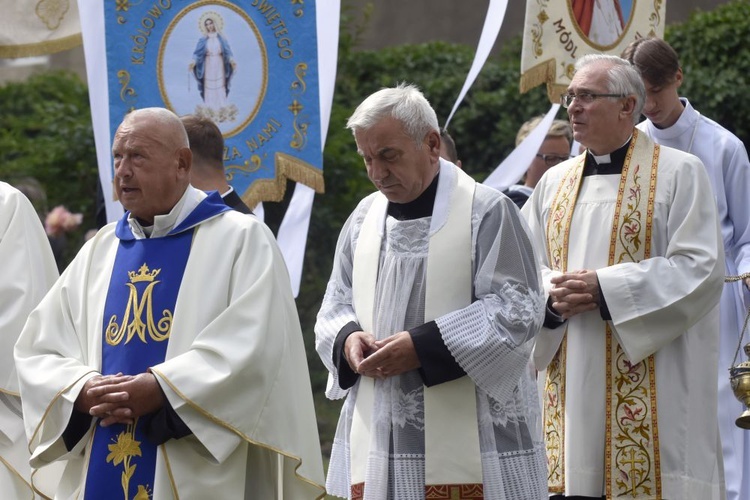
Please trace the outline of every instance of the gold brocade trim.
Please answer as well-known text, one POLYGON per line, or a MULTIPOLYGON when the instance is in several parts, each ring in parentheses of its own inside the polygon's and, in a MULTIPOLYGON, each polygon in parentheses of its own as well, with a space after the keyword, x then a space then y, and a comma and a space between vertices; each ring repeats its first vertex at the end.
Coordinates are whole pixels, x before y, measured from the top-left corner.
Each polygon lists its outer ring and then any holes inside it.
POLYGON ((168 455, 165 444, 163 444, 158 447, 162 453, 170 484, 174 500, 179 500, 179 494, 173 474, 170 461, 168 455))
MULTIPOLYGON (((548 467, 548 490, 555 493, 563 493, 565 484, 564 473, 565 388, 566 368, 566 350, 567 326, 560 347, 547 368, 543 408, 544 414, 544 436, 548 467)), ((577 157, 564 174, 552 203, 546 230, 547 238, 548 260, 552 269, 563 272, 567 271, 568 249, 571 222, 577 196, 580 187, 585 161, 585 153, 577 157)))
MULTIPOLYGON (((606 394, 605 483, 606 497, 661 498, 661 484, 654 355, 636 364, 632 364, 615 338, 608 322, 606 328, 606 394)), ((652 151, 650 140, 637 140, 640 133, 636 130, 627 152, 620 181, 611 235, 608 264, 613 265, 624 262, 639 262, 650 257, 659 146, 654 144, 652 151), (645 193, 641 180, 641 165, 645 168, 649 160, 648 189, 645 193)))
POLYGON ((556 493, 564 493, 564 431, 565 383, 566 347, 567 331, 563 335, 561 345, 558 352, 548 366, 544 396, 544 426, 545 448, 547 456, 548 468, 548 491, 556 493))
MULTIPOLYGON (((324 193, 324 179, 322 170, 316 168, 306 162, 287 154, 276 152, 275 159, 276 175, 274 179, 261 179, 253 182, 247 190, 241 196, 245 203, 252 208, 262 201, 279 201, 283 200, 286 188, 287 179, 301 183, 315 190, 316 193, 324 193)), ((228 166, 226 170, 242 170, 242 167, 228 166)))
POLYGON ((314 500, 320 500, 324 499, 326 495, 324 485, 318 484, 311 480, 300 475, 297 471, 301 467, 302 461, 301 457, 297 457, 267 444, 255 441, 238 429, 205 410, 199 405, 190 399, 184 394, 162 373, 158 370, 152 367, 150 371, 170 387, 186 404, 212 422, 234 433, 248 443, 273 452, 297 462, 294 470, 296 478, 301 481, 321 490, 323 492, 314 500))
POLYGON ((34 477, 39 471, 39 469, 32 469, 31 476, 31 487, 35 494, 39 496, 41 499, 46 500, 53 500, 53 498, 48 496, 39 490, 34 484, 34 477))
POLYGON ((6 389, 0 388, 0 393, 3 393, 11 396, 20 398, 20 393, 18 392, 11 391, 6 389))
POLYGON ((81 375, 81 376, 68 386, 63 388, 55 395, 42 416, 39 423, 35 429, 28 443, 28 449, 30 454, 33 454, 32 444, 36 439, 36 437, 40 430, 49 413, 57 400, 63 393, 68 391, 72 387, 77 384, 80 380, 90 374, 98 374, 97 370, 92 370, 89 371, 81 375))
POLYGON ((51 54, 71 49, 78 46, 82 45, 82 37, 80 33, 72 35, 57 39, 43 42, 25 44, 11 45, 4 45, 0 46, 0 58, 16 58, 38 56, 51 54))
MULTIPOLYGON (((35 490, 31 484, 7 461, 0 454, 0 463, 6 467, 10 471, 12 475, 17 476, 17 478, 21 480, 24 484, 28 486, 30 492, 34 492, 35 490)), ((49 498, 45 496, 44 498, 49 498)))

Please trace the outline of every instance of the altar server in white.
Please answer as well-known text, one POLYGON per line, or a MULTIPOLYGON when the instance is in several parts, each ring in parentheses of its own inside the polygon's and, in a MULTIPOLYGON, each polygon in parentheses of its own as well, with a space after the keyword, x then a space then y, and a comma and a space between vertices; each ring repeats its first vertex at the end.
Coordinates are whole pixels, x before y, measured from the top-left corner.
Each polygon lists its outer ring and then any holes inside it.
POLYGON ((333 270, 315 327, 318 352, 330 373, 327 395, 333 399, 346 397, 333 445, 326 486, 333 495, 355 499, 546 499, 544 454, 540 438, 538 401, 532 377, 526 369, 533 339, 544 315, 541 283, 533 251, 517 209, 507 197, 478 183, 451 163, 439 158, 441 141, 436 114, 416 86, 402 85, 376 92, 363 101, 348 121, 368 174, 378 191, 360 202, 342 229, 336 249, 333 270))
MULTIPOLYGON (((57 269, 50 245, 38 215, 31 203, 21 192, 4 182, 0 182, 0 294, 0 426, 0 492, 6 498, 32 498, 31 471, 29 464, 29 453, 24 429, 18 383, 13 354, 13 348, 30 313, 39 303, 58 277, 57 269)), ((45 494, 52 495, 60 474, 47 470, 37 471, 38 487, 45 494), (44 476, 48 476, 45 481, 40 480, 44 476)))
POLYGON ((533 357, 544 392, 544 430, 549 468, 549 491, 555 494, 596 498, 657 498, 707 500, 719 494, 716 367, 718 351, 718 303, 723 285, 724 262, 715 205, 705 191, 709 179, 698 157, 655 144, 634 127, 645 102, 645 89, 637 72, 626 60, 613 56, 591 54, 580 59, 563 101, 573 126, 575 139, 587 148, 586 152, 547 171, 522 212, 528 220, 534 245, 543 262, 543 279, 549 296, 545 326, 537 337, 533 357))
MULTIPOLYGON (((646 103, 642 113, 648 118, 637 126, 657 143, 682 150, 699 157, 707 169, 717 207, 724 247, 726 276, 735 276, 750 273, 750 164, 746 148, 740 139, 723 127, 694 109, 686 97, 680 98, 678 92, 684 78, 677 54, 666 41, 656 38, 641 38, 631 43, 623 54, 636 68, 644 81, 646 89, 646 103)), ((721 299, 721 327, 718 372, 719 402, 719 418, 728 500, 741 500, 750 498, 750 432, 735 426, 735 420, 744 410, 743 404, 736 399, 730 387, 728 367, 745 360, 742 350, 734 361, 739 339, 750 302, 750 276, 743 281, 725 284, 721 299)))
POLYGON ((216 192, 208 196, 188 185, 191 155, 185 130, 177 116, 163 108, 148 108, 127 114, 114 137, 115 192, 127 211, 120 221, 106 226, 87 243, 29 319, 15 349, 32 467, 64 459, 68 464, 56 498, 106 499, 315 498, 324 496, 321 458, 309 379, 299 323, 286 269, 269 230, 254 218, 230 210, 216 192))

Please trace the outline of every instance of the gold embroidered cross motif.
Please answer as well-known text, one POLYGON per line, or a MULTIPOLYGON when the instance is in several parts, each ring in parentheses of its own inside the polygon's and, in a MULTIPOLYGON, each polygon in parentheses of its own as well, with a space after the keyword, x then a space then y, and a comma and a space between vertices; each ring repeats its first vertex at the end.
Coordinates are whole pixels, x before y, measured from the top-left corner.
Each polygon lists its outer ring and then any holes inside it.
POLYGON ((116 346, 125 338, 125 345, 136 335, 143 343, 147 343, 146 334, 153 340, 159 342, 169 338, 172 321, 172 312, 164 308, 161 318, 156 322, 154 317, 152 300, 153 288, 161 281, 155 280, 162 269, 149 270, 148 266, 144 263, 137 274, 133 271, 128 272, 130 283, 126 283, 130 291, 128 300, 121 324, 117 324, 117 315, 112 315, 108 323, 105 333, 106 344, 116 346), (139 301, 138 290, 134 283, 148 283, 139 301), (143 317, 144 309, 146 318, 144 323, 143 317))

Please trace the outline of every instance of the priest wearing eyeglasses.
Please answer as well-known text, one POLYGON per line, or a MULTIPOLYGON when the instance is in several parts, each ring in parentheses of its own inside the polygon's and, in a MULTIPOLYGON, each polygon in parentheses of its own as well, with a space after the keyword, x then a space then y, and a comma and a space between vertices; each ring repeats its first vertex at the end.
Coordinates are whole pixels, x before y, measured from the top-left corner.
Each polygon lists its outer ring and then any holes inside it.
POLYGON ((699 158, 655 143, 635 128, 645 101, 645 89, 636 70, 625 59, 593 53, 580 59, 562 103, 567 109, 576 140, 587 148, 583 154, 555 166, 544 175, 522 212, 529 224, 532 242, 542 261, 543 280, 548 297, 545 324, 536 340, 532 357, 543 393, 544 408, 543 428, 548 460, 548 489, 554 498, 637 498, 702 499, 720 498, 716 382, 719 319, 717 306, 723 285, 724 263, 715 203, 704 192, 710 181, 699 158))

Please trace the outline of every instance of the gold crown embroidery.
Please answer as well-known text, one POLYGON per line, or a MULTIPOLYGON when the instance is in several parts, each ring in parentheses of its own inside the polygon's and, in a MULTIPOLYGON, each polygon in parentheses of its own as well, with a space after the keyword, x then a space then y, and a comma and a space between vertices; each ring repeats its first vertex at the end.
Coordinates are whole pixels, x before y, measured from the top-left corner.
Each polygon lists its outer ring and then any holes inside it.
POLYGON ((131 283, 142 282, 153 282, 158 274, 160 273, 161 269, 155 269, 149 273, 149 268, 145 262, 139 269, 139 274, 137 274, 133 271, 128 271, 128 275, 131 283))

